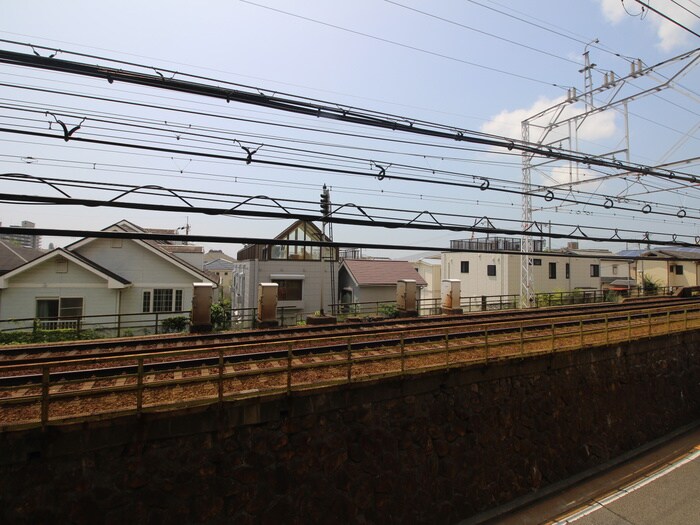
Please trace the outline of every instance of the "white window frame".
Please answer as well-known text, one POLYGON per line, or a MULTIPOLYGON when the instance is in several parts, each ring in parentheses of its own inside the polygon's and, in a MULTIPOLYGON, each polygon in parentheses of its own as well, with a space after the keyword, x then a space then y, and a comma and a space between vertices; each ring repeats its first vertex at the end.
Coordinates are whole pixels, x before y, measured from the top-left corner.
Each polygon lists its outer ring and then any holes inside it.
POLYGON ((141 313, 158 313, 183 312, 184 290, 180 288, 151 288, 149 289, 143 289, 141 296, 141 313), (155 299, 156 291, 169 291, 172 293, 170 303, 170 309, 164 310, 154 310, 155 299), (148 293, 148 301, 147 303, 144 296, 148 293))

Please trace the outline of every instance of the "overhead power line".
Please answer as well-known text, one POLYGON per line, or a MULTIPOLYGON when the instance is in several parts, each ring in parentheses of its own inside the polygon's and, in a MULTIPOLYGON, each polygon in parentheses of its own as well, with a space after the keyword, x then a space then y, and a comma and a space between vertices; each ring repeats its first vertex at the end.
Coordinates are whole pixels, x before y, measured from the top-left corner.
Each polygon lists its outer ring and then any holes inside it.
POLYGON ((161 74, 152 75, 44 57, 0 50, 0 62, 106 79, 110 83, 117 81, 193 94, 260 106, 304 115, 330 119, 389 130, 507 149, 520 151, 550 158, 600 166, 654 176, 697 182, 696 176, 687 176, 668 171, 653 170, 647 166, 630 164, 546 146, 537 146, 517 140, 416 120, 407 119, 370 111, 312 102, 302 99, 269 95, 260 90, 256 92, 237 89, 229 89, 214 85, 180 80, 175 78, 167 78, 161 74))
POLYGON ((645 8, 657 14, 662 17, 668 21, 690 33, 700 38, 700 34, 687 27, 676 20, 663 13, 657 9, 648 4, 648 3, 641 0, 633 0, 645 8))
POLYGON ((385 0, 385 2, 422 15, 431 18, 468 30, 523 48, 579 66, 579 62, 566 57, 549 52, 520 42, 461 23, 424 11, 408 6, 392 0, 385 0))
POLYGON ((540 84, 566 89, 569 86, 563 86, 553 82, 544 81, 540 79, 521 74, 466 60, 407 44, 370 34, 315 19, 257 3, 247 0, 241 0, 241 2, 263 9, 328 27, 349 33, 379 41, 432 56, 441 58, 489 71, 540 84))
MULTIPOLYGON (((0 227, 0 234, 21 234, 60 237, 76 237, 137 240, 222 243, 251 245, 258 244, 270 244, 290 246, 303 246, 349 248, 359 248, 389 250, 415 250, 437 252, 471 252, 478 253, 479 250, 438 246, 382 244, 347 242, 295 240, 252 237, 198 235, 193 234, 185 235, 138 232, 130 232, 95 230, 74 230, 39 228, 0 227)), ((600 259, 625 261, 636 260, 651 260, 659 258, 652 256, 627 256, 610 254, 603 257, 599 254, 590 254, 552 251, 546 252, 547 256, 567 258, 600 259)), ((543 252, 528 252, 501 250, 496 253, 518 255, 542 255, 543 252)), ((689 256, 687 260, 697 260, 689 256)))

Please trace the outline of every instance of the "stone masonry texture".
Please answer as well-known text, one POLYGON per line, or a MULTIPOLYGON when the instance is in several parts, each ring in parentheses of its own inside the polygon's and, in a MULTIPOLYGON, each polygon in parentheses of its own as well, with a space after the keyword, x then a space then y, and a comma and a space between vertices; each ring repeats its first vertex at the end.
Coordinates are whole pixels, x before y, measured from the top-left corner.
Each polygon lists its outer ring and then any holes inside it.
POLYGON ((700 332, 690 332, 601 348, 595 348, 336 387, 191 409, 36 429, 0 433, 0 523, 147 524, 183 523, 288 524, 343 523, 454 523, 605 462, 700 418, 700 332))

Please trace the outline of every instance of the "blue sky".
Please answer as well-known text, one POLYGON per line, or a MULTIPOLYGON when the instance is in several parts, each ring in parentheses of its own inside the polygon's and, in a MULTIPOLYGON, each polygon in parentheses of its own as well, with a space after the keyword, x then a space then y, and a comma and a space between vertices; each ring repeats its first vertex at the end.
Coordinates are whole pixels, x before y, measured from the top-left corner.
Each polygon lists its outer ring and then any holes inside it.
MULTIPOLYGON (((650 66, 697 47, 700 39, 649 12, 642 18, 639 4, 631 0, 538 1, 448 0, 436 2, 361 0, 352 2, 308 1, 291 3, 271 0, 213 2, 48 2, 4 0, 0 38, 120 59, 260 87, 270 92, 284 92, 474 130, 519 138, 521 120, 560 101, 571 86, 583 91, 582 54, 586 47, 595 65, 593 86, 601 85, 605 71, 627 76, 634 58, 650 66)), ((519 220, 521 199, 516 195, 363 177, 331 176, 320 172, 270 168, 236 163, 212 163, 186 157, 148 156, 40 139, 25 140, 4 134, 0 146, 1 172, 20 171, 34 175, 158 185, 240 194, 315 200, 323 183, 331 185, 333 201, 380 208, 426 210, 519 220), (85 169, 91 163, 116 169, 85 169), (20 160, 29 157, 43 159, 30 165, 20 160)), ((595 195, 625 196, 668 205, 669 209, 698 209, 695 187, 671 193, 667 184, 613 180, 582 182, 602 176, 582 168, 573 173, 568 165, 552 165, 533 175, 533 181, 544 186, 576 181, 575 189, 587 192, 580 205, 553 208, 535 198, 535 219, 576 225, 700 235, 695 221, 584 206, 595 195)), ((691 67, 675 88, 629 103, 630 161, 651 165, 692 157, 698 153, 699 75, 691 67)), ((39 227, 102 228, 124 217, 146 227, 175 228, 190 222, 194 234, 270 237, 282 230, 290 221, 156 214, 139 211, 2 205, 0 216, 3 226, 31 219, 39 227)), ((57 88, 144 101, 164 101, 177 106, 300 125, 307 123, 298 117, 169 93, 153 93, 127 86, 109 86, 90 80, 0 65, 0 82, 57 88)), ((391 144, 392 153, 357 153, 387 164, 408 161, 397 153, 416 153, 411 163, 426 169, 446 170, 518 183, 521 179, 520 159, 487 152, 459 152, 459 160, 448 160, 449 149, 419 157, 427 149, 391 144)), ((371 229, 335 225, 336 241, 446 246, 449 239, 469 237, 464 233, 371 229)), ((580 130, 577 149, 599 155, 622 147, 625 118, 617 111, 593 117, 580 130)), ((28 102, 37 107, 53 104, 160 119, 160 114, 0 87, 0 99, 28 102)), ((271 134, 270 129, 173 114, 181 123, 245 133, 271 134)), ((698 33, 700 19, 670 2, 653 3, 698 33)), ((331 130, 380 135, 371 131, 319 121, 312 124, 331 130)), ((379 148, 374 140, 344 139, 344 146, 379 148)), ((629 92, 664 80, 659 75, 625 87, 629 92)), ((285 138, 319 140, 320 134, 289 132, 285 138)), ((698 3, 684 0, 677 3, 700 15, 698 3)), ((697 162, 681 166, 687 173, 698 173, 697 162)), ((597 97, 597 106, 609 100, 612 90, 597 97)), ((216 245, 233 254, 238 245, 216 245)), ((678 70, 669 67, 658 74, 667 76, 678 70)), ((566 111, 581 111, 581 102, 566 111)), ((231 152, 242 152, 233 142, 231 152)), ((2 43, 1 49, 18 49, 2 43)))

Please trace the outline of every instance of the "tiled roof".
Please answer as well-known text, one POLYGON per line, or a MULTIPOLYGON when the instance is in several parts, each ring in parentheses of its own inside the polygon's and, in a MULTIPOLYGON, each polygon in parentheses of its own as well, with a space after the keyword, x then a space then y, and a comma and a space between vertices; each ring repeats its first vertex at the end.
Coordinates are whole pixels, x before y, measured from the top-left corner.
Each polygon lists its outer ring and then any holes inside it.
POLYGON ((11 242, 0 240, 0 275, 7 272, 41 256, 45 253, 40 250, 25 247, 17 245, 11 242))
POLYGON ((416 281, 417 286, 426 286, 427 282, 421 277, 410 262, 404 261, 361 259, 347 259, 342 262, 359 286, 395 285, 398 280, 405 279, 411 279, 416 281))

